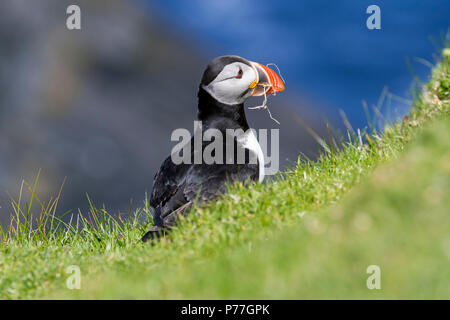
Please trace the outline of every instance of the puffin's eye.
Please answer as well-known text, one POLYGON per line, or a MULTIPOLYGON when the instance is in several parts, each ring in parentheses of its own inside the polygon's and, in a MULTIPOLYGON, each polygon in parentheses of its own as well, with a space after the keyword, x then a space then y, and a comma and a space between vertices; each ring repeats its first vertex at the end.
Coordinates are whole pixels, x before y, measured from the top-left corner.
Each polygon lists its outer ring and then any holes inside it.
POLYGON ((242 78, 243 74, 243 71, 240 67, 238 74, 237 73, 236 78, 242 78))

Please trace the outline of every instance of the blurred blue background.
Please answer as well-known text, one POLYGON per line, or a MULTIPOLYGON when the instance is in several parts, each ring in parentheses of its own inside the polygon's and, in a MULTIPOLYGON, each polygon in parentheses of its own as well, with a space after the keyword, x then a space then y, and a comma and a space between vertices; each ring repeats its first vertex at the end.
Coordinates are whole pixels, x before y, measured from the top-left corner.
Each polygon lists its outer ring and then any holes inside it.
MULTIPOLYGON (((366 118, 361 105, 363 98, 370 104, 376 104, 385 86, 395 95, 408 98, 414 76, 406 63, 407 58, 413 59, 418 57, 434 63, 433 54, 437 53, 447 32, 450 20, 450 0, 423 1, 419 0, 373 1, 350 0, 332 1, 327 0, 287 1, 255 0, 242 1, 234 0, 191 1, 157 0, 145 2, 150 10, 159 12, 167 27, 191 41, 208 55, 212 56, 235 53, 256 61, 277 63, 289 85, 288 94, 306 96, 319 102, 330 117, 336 116, 338 108, 343 109, 355 127, 366 126, 366 118), (381 8, 381 30, 369 30, 366 26, 366 8, 373 3, 381 8)), ((430 70, 422 64, 411 61, 414 72, 424 80, 430 70)), ((392 101, 392 109, 398 108, 399 115, 407 111, 407 105, 399 101, 392 101)))
MULTIPOLYGON (((300 153, 314 158, 318 150, 317 144, 305 128, 305 124, 320 135, 326 135, 325 123, 329 122, 334 128, 345 130, 339 110, 343 110, 354 128, 366 128, 368 123, 361 101, 373 106, 384 96, 381 112, 399 117, 407 112, 415 76, 425 80, 430 70, 427 64, 434 63, 449 27, 450 0, 332 1, 318 0, 296 1, 249 0, 245 1, 103 0, 3 0, 0 4, 0 222, 6 223, 11 212, 9 195, 16 198, 22 178, 31 182, 41 168, 38 196, 44 201, 56 194, 63 180, 67 178, 59 205, 61 211, 87 211, 86 192, 98 206, 104 204, 111 213, 128 212, 131 207, 141 206, 145 191, 150 191, 154 174, 173 146, 170 140, 171 131, 179 127, 192 129, 196 113, 196 94, 202 73, 209 60, 219 55, 236 54, 261 63, 277 63, 287 83, 285 92, 268 100, 271 110, 282 126, 275 124, 264 111, 246 111, 252 128, 280 128, 280 159, 282 166, 292 165, 300 153), (82 12, 82 31, 70 31, 65 27, 66 7, 78 3, 82 12), (368 30, 366 8, 374 3, 381 8, 381 30, 368 30)), ((257 105, 260 101, 253 97, 248 106, 257 105)))

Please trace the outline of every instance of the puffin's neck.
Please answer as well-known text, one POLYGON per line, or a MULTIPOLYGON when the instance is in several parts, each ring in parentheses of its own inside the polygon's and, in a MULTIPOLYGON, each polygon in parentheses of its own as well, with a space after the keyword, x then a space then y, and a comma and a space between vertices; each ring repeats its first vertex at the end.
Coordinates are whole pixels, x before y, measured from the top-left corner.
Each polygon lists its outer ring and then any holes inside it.
POLYGON ((228 120, 227 122, 231 122, 234 126, 239 127, 246 131, 249 129, 249 126, 246 119, 244 109, 244 103, 233 105, 223 104, 215 99, 207 92, 200 86, 198 94, 198 120, 203 122, 206 124, 210 123, 221 118, 228 120))

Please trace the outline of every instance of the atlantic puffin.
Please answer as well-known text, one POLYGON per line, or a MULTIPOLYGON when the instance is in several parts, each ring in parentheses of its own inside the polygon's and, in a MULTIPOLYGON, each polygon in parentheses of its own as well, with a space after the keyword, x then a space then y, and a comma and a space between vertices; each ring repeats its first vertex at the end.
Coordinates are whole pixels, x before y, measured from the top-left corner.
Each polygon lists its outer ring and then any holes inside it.
POLYGON ((203 133, 211 129, 222 134, 223 154, 217 157, 221 160, 210 163, 194 161, 195 152, 204 152, 210 142, 206 141, 195 144, 193 136, 186 148, 191 150, 191 162, 175 164, 171 155, 165 159, 155 176, 150 201, 153 211, 153 219, 154 225, 142 238, 143 242, 158 238, 168 229, 176 224, 178 217, 188 212, 194 202, 201 203, 214 199, 220 194, 226 192, 227 183, 254 181, 262 182, 264 178, 264 158, 262 150, 253 132, 249 128, 244 109, 244 103, 249 97, 273 94, 284 91, 285 87, 283 82, 276 72, 264 65, 250 61, 238 56, 231 55, 218 57, 211 61, 204 72, 199 86, 198 97, 198 109, 197 118, 202 124, 203 133))

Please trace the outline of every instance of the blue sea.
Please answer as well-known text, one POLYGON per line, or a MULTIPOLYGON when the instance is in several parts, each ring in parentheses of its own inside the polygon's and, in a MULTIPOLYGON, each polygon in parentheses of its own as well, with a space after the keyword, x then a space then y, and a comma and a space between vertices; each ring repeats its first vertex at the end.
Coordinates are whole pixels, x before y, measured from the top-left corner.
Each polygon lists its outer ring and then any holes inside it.
MULTIPOLYGON (((261 63, 277 63, 287 83, 286 95, 292 100, 303 99, 313 100, 328 118, 337 117, 339 109, 343 109, 353 126, 364 127, 368 121, 362 106, 363 99, 369 106, 377 104, 388 119, 401 116, 408 111, 411 95, 417 79, 426 80, 430 70, 429 65, 435 63, 436 56, 443 45, 450 23, 450 0, 399 0, 379 1, 351 0, 329 1, 323 0, 289 1, 249 0, 245 1, 229 0, 225 1, 213 0, 205 1, 143 0, 151 11, 156 12, 166 27, 196 47, 201 54, 207 58, 227 54, 236 54, 261 63), (370 14, 366 13, 367 6, 375 4, 380 8, 381 30, 369 30, 365 24, 370 14)), ((292 102, 291 107, 295 109, 296 104, 292 102)))

